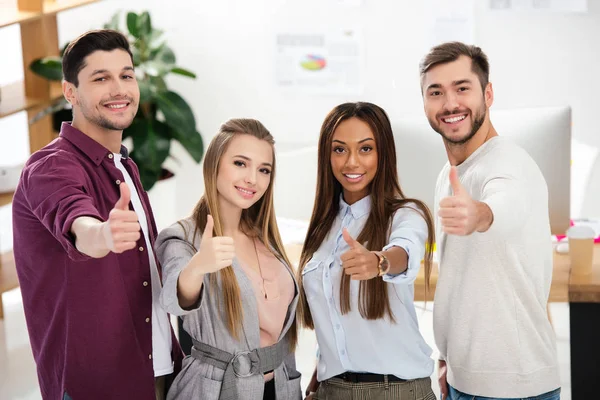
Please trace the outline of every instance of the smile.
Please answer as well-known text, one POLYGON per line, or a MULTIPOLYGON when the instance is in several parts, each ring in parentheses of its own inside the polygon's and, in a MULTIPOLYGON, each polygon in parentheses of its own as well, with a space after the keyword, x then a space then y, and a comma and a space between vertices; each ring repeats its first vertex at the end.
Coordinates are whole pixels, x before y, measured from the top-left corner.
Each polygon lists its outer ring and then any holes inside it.
POLYGON ((365 174, 364 173, 362 174, 343 174, 344 176, 349 182, 354 183, 361 181, 365 174))
POLYGON ((130 104, 129 102, 114 102, 112 103, 104 104, 104 107, 112 111, 122 111, 126 109, 130 104))
POLYGON ((250 189, 246 189, 236 186, 235 186, 237 190, 242 196, 243 197, 247 199, 251 198, 255 195, 256 191, 250 189))
POLYGON ((460 122, 466 118, 468 116, 465 114, 463 115, 450 117, 446 118, 442 118, 442 120, 444 123, 453 124, 460 122))

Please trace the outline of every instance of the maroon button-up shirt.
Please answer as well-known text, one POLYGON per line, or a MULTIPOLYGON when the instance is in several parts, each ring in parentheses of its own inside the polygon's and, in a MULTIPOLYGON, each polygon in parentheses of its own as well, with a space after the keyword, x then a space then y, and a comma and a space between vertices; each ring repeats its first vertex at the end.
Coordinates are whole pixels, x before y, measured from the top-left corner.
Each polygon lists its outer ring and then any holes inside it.
MULTIPOLYGON (((90 258, 76 250, 70 228, 76 217, 89 216, 105 221, 120 196, 118 183, 125 181, 115 164, 112 153, 104 147, 69 124, 63 124, 59 138, 31 156, 24 169, 13 202, 14 254, 31 344, 36 363, 41 392, 44 399, 62 399, 65 391, 75 400, 140 399, 155 400, 155 382, 152 356, 152 322, 152 294, 149 258, 142 235, 135 249, 119 254, 111 253, 100 259, 90 258)), ((127 156, 127 150, 122 146, 122 163, 132 177, 148 218, 150 241, 154 243, 157 232, 149 200, 140 182, 137 166, 127 156)), ((182 355, 177 341, 173 335, 173 356, 176 371, 180 368, 182 355)))

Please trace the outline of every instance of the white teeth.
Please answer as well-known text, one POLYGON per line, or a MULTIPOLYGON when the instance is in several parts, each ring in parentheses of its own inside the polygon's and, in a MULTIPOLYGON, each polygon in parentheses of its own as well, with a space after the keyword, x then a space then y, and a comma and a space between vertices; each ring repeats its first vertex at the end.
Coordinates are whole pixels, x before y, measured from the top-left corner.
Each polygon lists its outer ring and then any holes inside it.
POLYGON ((444 119, 444 122, 449 123, 454 123, 462 120, 466 118, 466 115, 461 115, 463 116, 460 116, 444 119))
POLYGON ((127 104, 119 104, 117 105, 108 105, 108 108, 115 109, 120 109, 126 107, 127 104))
POLYGON ((253 193, 253 192, 237 187, 238 190, 244 193, 252 195, 253 193))
POLYGON ((362 176, 362 174, 345 174, 345 176, 351 179, 356 179, 362 176))

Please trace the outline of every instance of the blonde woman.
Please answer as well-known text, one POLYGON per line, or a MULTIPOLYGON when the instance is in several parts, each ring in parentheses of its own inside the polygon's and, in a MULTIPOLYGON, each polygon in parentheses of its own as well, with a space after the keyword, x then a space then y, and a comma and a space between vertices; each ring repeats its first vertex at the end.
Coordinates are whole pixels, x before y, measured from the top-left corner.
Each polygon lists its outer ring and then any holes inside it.
POLYGON ((185 359, 182 371, 176 378, 168 394, 168 399, 238 400, 275 399, 301 399, 300 375, 295 366, 294 352, 297 336, 294 318, 299 291, 280 239, 273 208, 273 181, 275 174, 274 140, 268 130, 258 121, 250 119, 234 119, 223 124, 209 146, 204 161, 205 193, 196 206, 192 216, 178 222, 161 232, 156 243, 157 254, 164 271, 161 303, 167 312, 183 317, 183 326, 192 338, 194 345, 190 356, 185 359))

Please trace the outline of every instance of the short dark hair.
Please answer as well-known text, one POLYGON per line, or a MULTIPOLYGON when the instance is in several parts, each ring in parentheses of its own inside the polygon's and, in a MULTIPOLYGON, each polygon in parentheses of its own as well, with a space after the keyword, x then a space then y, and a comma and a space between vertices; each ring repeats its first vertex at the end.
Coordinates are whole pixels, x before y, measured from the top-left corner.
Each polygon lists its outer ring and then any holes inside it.
POLYGON ((85 58, 92 53, 96 51, 111 51, 117 49, 125 50, 130 55, 133 64, 133 58, 127 38, 118 31, 110 30, 93 30, 85 33, 69 43, 64 53, 62 60, 62 68, 64 80, 78 86, 78 74, 85 66, 85 58))
POLYGON ((420 68, 421 84, 422 84, 426 73, 432 68, 437 65, 443 64, 455 61, 461 56, 466 56, 470 58, 472 62, 472 72, 477 75, 484 92, 489 80, 489 63, 486 55, 481 48, 473 45, 469 45, 459 42, 447 42, 434 47, 430 51, 423 59, 420 64, 420 68))

